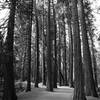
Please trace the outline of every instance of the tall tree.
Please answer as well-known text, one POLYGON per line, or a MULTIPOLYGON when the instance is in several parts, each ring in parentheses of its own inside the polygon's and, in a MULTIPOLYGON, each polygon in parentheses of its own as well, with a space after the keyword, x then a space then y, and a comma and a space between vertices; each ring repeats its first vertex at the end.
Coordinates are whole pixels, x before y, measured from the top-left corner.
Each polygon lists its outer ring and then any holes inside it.
POLYGON ((94 17, 92 13, 92 11, 93 11, 91 7, 91 3, 87 0, 84 2, 84 9, 88 9, 86 10, 85 11, 85 12, 86 26, 87 24, 86 28, 87 26, 87 31, 89 34, 90 39, 91 43, 90 45, 91 49, 91 56, 92 62, 93 74, 96 87, 97 88, 98 88, 97 75, 97 64, 95 54, 95 49, 94 40, 93 39, 95 35, 94 32, 95 28, 93 23, 94 17))
POLYGON ((91 54, 92 62, 93 74, 96 88, 96 91, 98 89, 98 85, 97 76, 97 64, 96 60, 95 51, 94 43, 92 33, 93 35, 92 29, 89 34, 91 42, 91 54))
POLYGON ((28 42, 27 45, 27 51, 28 49, 27 54, 28 52, 27 57, 27 64, 28 70, 27 83, 27 87, 26 91, 29 92, 27 91, 31 91, 31 40, 32 26, 32 17, 33 13, 32 15, 33 9, 33 0, 29 1, 28 7, 27 20, 28 20, 27 25, 27 31, 26 29, 28 42))
POLYGON ((7 51, 6 49, 8 59, 9 59, 8 63, 5 65, 6 69, 5 67, 4 81, 5 79, 4 86, 4 91, 3 100, 17 100, 15 89, 14 84, 14 59, 13 61, 14 58, 13 49, 14 37, 13 39, 14 33, 14 29, 15 17, 16 5, 16 1, 18 0, 10 0, 10 12, 8 24, 7 36, 6 40, 6 44, 7 48, 6 47, 7 51))
POLYGON ((57 68, 58 70, 57 65, 57 39, 56 41, 57 34, 56 36, 57 32, 56 19, 56 15, 54 5, 54 0, 52 0, 53 12, 53 16, 54 30, 54 58, 55 56, 54 61, 54 70, 53 83, 54 81, 53 87, 56 88, 57 88, 57 73, 58 72, 57 68))
POLYGON ((53 83, 52 70, 52 52, 51 54, 52 49, 51 51, 52 45, 51 34, 50 27, 51 29, 50 21, 50 17, 51 19, 50 15, 51 17, 50 11, 51 13, 50 6, 51 8, 50 3, 51 3, 50 0, 48 0, 48 21, 47 34, 47 90, 49 91, 53 91, 53 83))
POLYGON ((71 17, 72 17, 71 12, 71 7, 69 5, 70 1, 68 0, 65 1, 67 13, 66 15, 68 20, 67 21, 68 27, 69 41, 69 83, 70 87, 73 87, 73 41, 72 30, 71 17))
POLYGON ((91 56, 89 46, 87 32, 86 23, 85 16, 84 7, 83 0, 78 0, 80 7, 80 18, 81 28, 82 34, 83 48, 83 62, 85 69, 85 77, 86 91, 86 95, 90 96, 94 96, 97 97, 98 96, 96 90, 95 84, 93 76, 92 64, 91 60, 91 56))
POLYGON ((72 30, 71 17, 72 17, 71 12, 71 6, 70 8, 69 4, 71 1, 70 0, 66 0, 65 3, 67 12, 66 16, 68 20, 67 21, 68 27, 69 41, 69 83, 70 87, 73 87, 73 41, 72 30))
POLYGON ((67 47, 66 42, 66 33, 65 24, 66 26, 65 21, 65 14, 62 15, 63 27, 64 39, 64 55, 63 59, 64 65, 63 64, 64 69, 63 67, 64 73, 64 79, 65 77, 64 82, 65 80, 64 85, 68 85, 68 81, 67 76, 68 75, 67 70, 67 61, 66 57, 67 59, 66 53, 67 55, 66 51, 67 47))
MULTIPOLYGON (((36 26, 36 73, 35 77, 36 75, 35 80, 35 87, 38 87, 39 79, 39 27, 38 18, 38 14, 36 6, 35 7, 35 12, 36 26)), ((35 0, 35 2, 36 2, 36 1, 35 0)))
POLYGON ((24 50, 23 58, 22 63, 22 67, 21 76, 21 80, 24 81, 25 81, 25 74, 24 76, 25 72, 24 70, 25 70, 24 66, 26 59, 26 50, 24 50))
POLYGON ((42 35, 43 47, 43 69, 42 67, 43 71, 42 73, 43 77, 42 75, 43 85, 46 85, 46 62, 45 59, 46 61, 45 57, 46 58, 45 54, 46 50, 45 45, 45 30, 44 32, 45 28, 45 13, 44 4, 44 0, 43 3, 43 31, 42 35))
POLYGON ((81 46, 80 35, 79 22, 78 15, 77 0, 72 0, 72 15, 73 25, 72 23, 73 27, 73 39, 74 37, 73 41, 74 45, 73 43, 74 49, 74 61, 75 75, 75 84, 74 93, 73 100, 86 100, 85 94, 84 91, 83 77, 82 72, 82 65, 81 50, 81 46))
POLYGON ((61 74, 61 35, 60 22, 58 22, 59 26, 59 34, 58 39, 59 37, 58 50, 58 63, 59 75, 59 85, 61 86, 62 85, 61 74))

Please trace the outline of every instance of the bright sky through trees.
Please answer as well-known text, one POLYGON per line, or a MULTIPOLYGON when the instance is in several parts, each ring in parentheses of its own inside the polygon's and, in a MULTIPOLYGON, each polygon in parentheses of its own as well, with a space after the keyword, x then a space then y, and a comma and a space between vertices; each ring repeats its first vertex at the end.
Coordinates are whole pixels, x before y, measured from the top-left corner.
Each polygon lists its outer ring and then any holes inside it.
MULTIPOLYGON (((98 31, 100 31, 99 25, 100 26, 100 13, 97 14, 97 9, 100 7, 100 0, 90 0, 90 2, 93 4, 91 6, 93 10, 93 15, 95 16, 96 20, 94 21, 94 23, 98 30, 98 31)), ((9 10, 8 9, 0 10, 0 22, 1 22, 1 19, 4 18, 8 16, 9 10)), ((5 0, 0 0, 0 3, 3 1, 5 1, 5 0)), ((1 4, 0 4, 1 5, 1 4)), ((1 23, 0 23, 1 24, 1 23)))
POLYGON ((100 30, 100 12, 99 10, 98 12, 98 7, 100 11, 100 1, 100 0, 97 0, 93 1, 95 0, 90 0, 92 4, 91 5, 91 6, 93 10, 93 14, 96 20, 95 19, 94 23, 97 28, 99 32, 100 30))
MULTIPOLYGON (((95 32, 96 34, 100 34, 100 11, 99 11, 96 9, 100 8, 100 0, 90 0, 92 9, 93 9, 93 14, 95 18, 94 23, 95 26, 97 30, 95 32)), ((0 25, 5 21, 5 18, 6 20, 9 14, 9 10, 7 9, 1 10, 0 8, 0 25)), ((2 2, 6 1, 4 0, 0 0, 0 6, 1 8, 2 2)), ((96 43, 96 48, 100 47, 99 46, 97 42, 96 43)), ((99 10, 100 10, 100 9, 99 9, 99 10)))
MULTIPOLYGON (((98 34, 100 34, 100 0, 90 0, 92 9, 93 9, 93 14, 95 18, 94 22, 95 28, 96 26, 95 34, 97 34, 99 36, 98 34), (99 9, 99 10, 98 11, 98 9, 99 9)), ((99 42, 97 41, 95 41, 95 45, 98 50, 100 50, 99 42)))

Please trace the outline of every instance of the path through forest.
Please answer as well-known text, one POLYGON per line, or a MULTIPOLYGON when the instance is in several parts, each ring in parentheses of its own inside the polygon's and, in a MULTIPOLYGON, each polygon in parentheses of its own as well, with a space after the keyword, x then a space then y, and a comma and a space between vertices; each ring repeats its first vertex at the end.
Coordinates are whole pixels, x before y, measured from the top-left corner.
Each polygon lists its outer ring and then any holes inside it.
POLYGON ((73 90, 68 88, 62 88, 54 89, 54 92, 49 92, 45 90, 47 89, 43 88, 33 88, 31 92, 26 93, 22 93, 18 95, 18 100, 72 100, 72 94, 73 90))
MULTIPOLYGON (((18 100, 72 100, 73 93, 73 89, 68 87, 58 87, 58 89, 54 89, 54 92, 50 92, 46 91, 46 88, 42 87, 44 88, 32 88, 32 91, 27 93, 28 92, 23 92, 18 94, 18 100)), ((87 97, 88 99, 86 100, 100 100, 100 99, 95 98, 91 97, 87 97)))

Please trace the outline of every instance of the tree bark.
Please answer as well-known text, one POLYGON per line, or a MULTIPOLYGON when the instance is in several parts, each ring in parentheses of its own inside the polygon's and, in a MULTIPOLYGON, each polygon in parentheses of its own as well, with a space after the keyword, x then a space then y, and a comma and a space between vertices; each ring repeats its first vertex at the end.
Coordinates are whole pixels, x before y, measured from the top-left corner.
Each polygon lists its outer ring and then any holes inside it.
POLYGON ((98 85, 97 76, 97 64, 95 54, 94 44, 92 35, 93 34, 89 33, 90 34, 91 46, 91 54, 92 62, 93 74, 96 88, 96 91, 98 89, 98 85))
POLYGON ((72 15, 73 25, 72 23, 73 27, 73 41, 74 45, 73 43, 74 49, 74 61, 75 75, 75 84, 73 100, 86 100, 85 94, 84 91, 83 77, 82 72, 82 63, 81 52, 81 48, 80 33, 79 26, 78 13, 77 4, 77 0, 72 0, 72 15))
POLYGON ((46 61, 45 56, 45 51, 46 53, 45 46, 45 41, 46 43, 45 38, 45 30, 44 32, 45 26, 45 21, 44 23, 45 19, 45 17, 44 13, 45 15, 44 10, 44 3, 43 6, 43 31, 42 35, 43 47, 43 66, 42 71, 43 69, 42 76, 43 74, 42 79, 43 85, 46 85, 46 64, 45 59, 46 61))
POLYGON ((69 41, 69 86, 72 87, 73 87, 73 39, 72 32, 71 19, 72 15, 71 14, 71 9, 69 5, 70 2, 67 0, 65 2, 67 9, 66 8, 67 12, 67 17, 68 21, 67 19, 68 27, 69 41))
POLYGON ((9 60, 7 64, 5 66, 4 82, 4 91, 3 100, 17 100, 16 92, 15 92, 14 77, 14 60, 13 62, 14 57, 12 56, 14 56, 13 51, 13 43, 14 39, 13 41, 14 37, 13 39, 14 34, 14 30, 15 18, 16 5, 16 1, 18 0, 10 0, 11 3, 10 12, 8 24, 8 28, 6 41, 7 51, 7 56, 9 60))
POLYGON ((25 67, 26 55, 26 47, 23 55, 24 57, 22 59, 22 67, 21 76, 21 80, 24 81, 25 81, 25 74, 24 76, 25 72, 25 67))
POLYGON ((33 9, 33 0, 31 0, 29 3, 29 7, 28 5, 29 9, 28 7, 29 12, 28 10, 29 14, 30 15, 27 15, 28 20, 27 31, 26 29, 28 41, 27 47, 28 45, 27 50, 28 50, 27 53, 28 53, 27 56, 27 63, 28 69, 27 70, 28 74, 27 79, 27 85, 26 92, 31 91, 31 40, 32 26, 32 17, 33 13, 32 15, 33 9))
POLYGON ((64 69, 63 68, 64 72, 64 78, 65 78, 64 82, 65 80, 64 85, 67 86, 68 85, 68 81, 67 74, 68 76, 67 69, 67 61, 66 57, 67 59, 66 53, 67 55, 66 51, 67 47, 66 42, 66 35, 65 22, 65 15, 63 15, 63 20, 62 18, 63 22, 64 32, 64 58, 63 59, 64 63, 64 67, 63 65, 64 69))
POLYGON ((69 35, 69 85, 70 87, 74 87, 73 80, 73 38, 72 33, 71 22, 69 22, 69 29, 68 27, 69 35))
POLYGON ((59 75, 59 85, 61 86, 62 85, 61 74, 61 39, 60 26, 60 22, 59 24, 59 37, 58 50, 58 63, 59 75))
POLYGON ((52 44, 51 34, 50 27, 51 29, 50 22, 50 15, 51 17, 50 12, 50 0, 48 0, 48 21, 47 34, 47 90, 49 91, 53 91, 53 83, 52 70, 52 52, 51 54, 52 44))
POLYGON ((83 62, 85 69, 85 79, 86 91, 86 95, 89 96, 93 96, 98 97, 96 90, 95 83, 93 77, 93 72, 92 67, 91 56, 89 46, 87 32, 86 23, 85 18, 85 14, 84 9, 83 0, 78 0, 80 7, 80 18, 81 28, 82 34, 83 48, 83 62))
POLYGON ((34 9, 36 9, 35 13, 36 11, 36 16, 35 14, 36 20, 36 72, 35 83, 35 87, 38 87, 39 79, 39 62, 40 64, 39 59, 39 25, 37 12, 37 8, 34 9))
POLYGON ((56 20, 55 16, 56 18, 54 5, 54 0, 52 0, 53 11, 53 15, 54 29, 54 58, 55 56, 54 61, 54 73, 53 80, 54 82, 53 87, 56 88, 57 88, 57 75, 58 71, 57 62, 57 46, 56 37, 57 31, 56 20))

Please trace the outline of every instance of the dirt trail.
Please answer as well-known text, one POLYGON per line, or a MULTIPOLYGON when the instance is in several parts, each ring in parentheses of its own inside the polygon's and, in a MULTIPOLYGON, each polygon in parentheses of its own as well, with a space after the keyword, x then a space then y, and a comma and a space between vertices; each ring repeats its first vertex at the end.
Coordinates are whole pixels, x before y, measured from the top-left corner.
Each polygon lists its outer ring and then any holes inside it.
MULTIPOLYGON (((68 87, 59 87, 56 89, 54 89, 54 92, 50 92, 46 91, 46 88, 42 87, 44 88, 32 88, 32 91, 30 92, 23 92, 19 94, 18 95, 18 100, 72 100, 73 96, 73 89, 68 87)), ((96 98, 89 96, 91 97, 87 97, 87 100, 100 100, 100 98, 96 98)))

